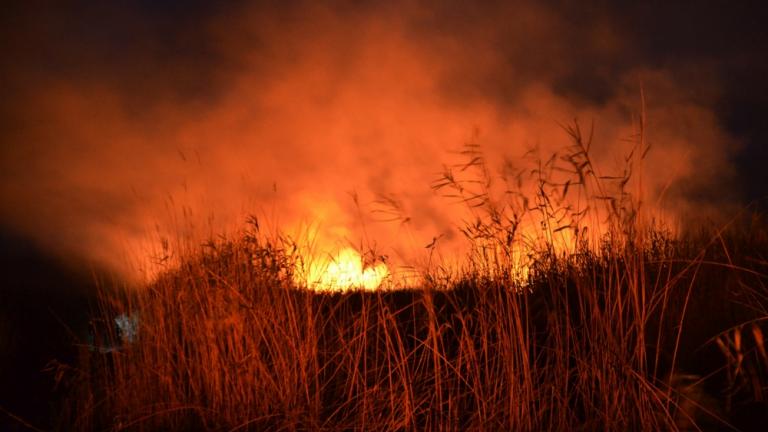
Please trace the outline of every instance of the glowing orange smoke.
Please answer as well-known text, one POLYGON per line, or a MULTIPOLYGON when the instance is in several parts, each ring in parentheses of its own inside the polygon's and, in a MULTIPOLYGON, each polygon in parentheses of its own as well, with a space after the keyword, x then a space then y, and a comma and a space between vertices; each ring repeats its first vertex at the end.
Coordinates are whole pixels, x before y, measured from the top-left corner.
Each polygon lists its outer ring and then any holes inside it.
MULTIPOLYGON (((442 260, 461 263, 468 247, 460 229, 475 220, 478 209, 441 194, 430 188, 443 164, 465 172, 464 143, 478 141, 491 177, 507 176, 493 193, 505 197, 510 185, 532 200, 539 191, 524 157, 537 148, 543 162, 570 141, 560 126, 575 118, 596 122, 592 158, 609 176, 619 175, 636 133, 631 114, 638 101, 638 75, 649 98, 647 140, 655 146, 632 176, 643 176, 644 208, 688 215, 686 191, 709 190, 727 167, 729 140, 708 102, 690 99, 685 85, 663 70, 633 68, 606 75, 607 94, 597 99, 575 97, 565 86, 596 53, 609 59, 632 51, 610 20, 597 19, 598 27, 611 30, 585 40, 555 37, 576 34, 571 15, 535 2, 516 2, 454 10, 454 2, 350 4, 345 7, 307 2, 300 7, 244 7, 211 16, 188 30, 214 55, 177 62, 174 57, 151 60, 142 53, 175 52, 169 49, 147 50, 158 39, 151 31, 135 56, 118 63, 128 70, 94 68, 111 63, 81 47, 62 57, 79 67, 69 73, 45 67, 15 70, 16 96, 8 102, 9 126, 0 130, 5 145, 0 151, 0 225, 36 240, 43 248, 115 269, 127 278, 142 280, 155 260, 167 269, 177 247, 164 250, 161 241, 194 245, 220 233, 238 231, 248 214, 259 214, 285 232, 305 221, 323 224, 322 253, 302 254, 315 264, 304 271, 307 283, 321 287, 375 287, 387 276, 400 279, 400 269, 442 260), (335 244, 372 244, 389 258, 386 266, 366 266, 357 254, 335 244), (439 237, 435 248, 423 247, 439 237), (531 180, 518 188, 518 178, 531 180)), ((522 222, 519 237, 551 237, 556 245, 571 232, 559 224, 544 232, 536 220, 522 222)), ((40 27, 41 35, 15 36, 20 40, 43 41, 73 32, 40 27)), ((575 207, 599 192, 576 196, 573 184, 564 200, 575 207)), ((478 185, 474 171, 465 181, 478 185)), ((586 221, 590 234, 602 233, 586 221)), ((46 18, 42 23, 70 22, 46 18)))

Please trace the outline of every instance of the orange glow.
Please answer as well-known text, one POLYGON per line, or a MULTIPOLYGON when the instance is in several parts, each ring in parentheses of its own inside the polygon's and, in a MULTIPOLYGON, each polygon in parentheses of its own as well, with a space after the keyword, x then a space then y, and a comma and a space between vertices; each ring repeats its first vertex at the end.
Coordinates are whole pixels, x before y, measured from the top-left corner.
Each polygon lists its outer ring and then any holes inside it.
POLYGON ((300 284, 305 284, 312 289, 323 290, 340 291, 360 288, 370 290, 378 288, 389 274, 386 264, 380 262, 366 266, 363 258, 354 248, 344 248, 333 257, 327 259, 315 258, 310 259, 306 271, 299 269, 296 282, 300 284))

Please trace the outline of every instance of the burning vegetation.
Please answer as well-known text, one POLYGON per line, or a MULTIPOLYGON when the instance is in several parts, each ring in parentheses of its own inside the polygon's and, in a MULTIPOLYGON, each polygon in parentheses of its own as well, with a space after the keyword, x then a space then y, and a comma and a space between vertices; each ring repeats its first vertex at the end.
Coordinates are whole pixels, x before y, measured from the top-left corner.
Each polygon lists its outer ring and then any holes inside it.
MULTIPOLYGON (((708 19, 682 26, 643 6, 588 6, 578 2, 298 2, 225 6, 147 2, 83 8, 18 6, 0 20, 3 95, 0 158, 0 241, 6 230, 38 252, 9 254, 15 292, 0 301, 0 369, 27 366, 38 380, 41 366, 13 353, 25 338, 13 335, 31 321, 13 295, 43 311, 40 292, 58 289, 50 304, 69 294, 70 286, 52 288, 68 268, 96 269, 98 288, 77 299, 91 308, 87 315, 72 308, 63 320, 51 310, 34 339, 45 339, 51 320, 63 324, 56 339, 69 354, 45 364, 45 372, 56 390, 51 426, 63 430, 524 430, 750 430, 768 423, 768 326, 768 224, 756 205, 741 206, 733 163, 742 139, 726 125, 724 103, 732 69, 766 50, 722 43, 715 29, 730 16, 726 8, 713 8, 708 19), (699 29, 690 52, 657 46, 666 24, 671 35, 699 29), (699 50, 701 37, 720 48, 713 54, 699 50)), ((38 401, 22 414, 6 407, 15 397, 0 394, 0 410, 14 425, 36 429, 33 413, 49 408, 38 401)), ((16 390, 25 390, 23 379, 0 377, 16 390)), ((760 39, 750 32, 741 42, 760 39)))
MULTIPOLYGON (((725 225, 674 230, 645 215, 628 168, 620 175, 601 175, 590 159, 588 136, 576 125, 564 129, 574 143, 547 160, 533 159, 527 174, 539 184, 533 197, 509 192, 493 198, 493 185, 479 147, 468 145, 460 171, 474 170, 474 176, 458 178, 450 168, 433 184, 437 191, 449 190, 474 216, 461 229, 468 246, 463 262, 433 261, 405 286, 385 264, 363 259, 377 254, 348 248, 316 266, 297 239, 263 232, 256 217, 236 236, 214 240, 178 256, 178 263, 142 288, 103 291, 100 316, 141 317, 128 343, 121 331, 106 332, 122 349, 113 351, 82 350, 79 364, 65 374, 71 392, 60 420, 66 428, 123 430, 194 429, 221 430, 464 430, 672 430, 723 429, 746 430, 765 421, 768 368, 762 331, 768 314, 765 261, 759 256, 768 244, 765 220, 740 216, 725 225)), ((629 168, 645 156, 640 135, 633 155, 624 160, 629 168)))

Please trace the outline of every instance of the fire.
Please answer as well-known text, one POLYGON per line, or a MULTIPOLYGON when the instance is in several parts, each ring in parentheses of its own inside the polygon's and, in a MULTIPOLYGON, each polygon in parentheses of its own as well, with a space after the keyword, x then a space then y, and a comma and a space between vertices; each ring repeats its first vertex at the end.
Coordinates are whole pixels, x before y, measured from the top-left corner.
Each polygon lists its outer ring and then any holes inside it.
POLYGON ((354 249, 349 247, 343 249, 334 257, 326 259, 314 259, 303 269, 297 269, 297 283, 304 283, 311 288, 319 290, 341 291, 359 288, 370 290, 378 288, 389 274, 388 266, 384 263, 366 264, 364 258, 354 249))

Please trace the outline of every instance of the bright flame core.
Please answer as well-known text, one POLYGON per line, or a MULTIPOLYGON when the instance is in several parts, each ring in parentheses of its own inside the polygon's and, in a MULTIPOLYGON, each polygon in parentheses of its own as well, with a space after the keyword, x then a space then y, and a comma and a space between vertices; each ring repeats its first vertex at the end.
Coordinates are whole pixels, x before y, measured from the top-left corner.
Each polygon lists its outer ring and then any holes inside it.
POLYGON ((322 259, 315 259, 302 271, 298 271, 299 283, 306 283, 308 287, 319 290, 341 291, 358 288, 373 290, 379 287, 389 274, 386 264, 381 262, 370 265, 364 265, 364 259, 354 248, 344 248, 334 258, 322 259))

